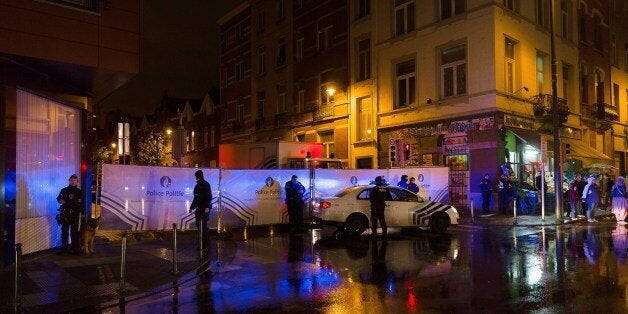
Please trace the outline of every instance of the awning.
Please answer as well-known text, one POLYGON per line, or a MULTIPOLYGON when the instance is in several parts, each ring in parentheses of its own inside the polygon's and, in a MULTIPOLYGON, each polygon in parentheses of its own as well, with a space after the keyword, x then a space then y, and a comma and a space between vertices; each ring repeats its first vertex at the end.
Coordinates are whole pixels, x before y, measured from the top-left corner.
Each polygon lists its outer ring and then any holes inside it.
POLYGON ((538 149, 540 149, 541 136, 540 133, 539 133, 535 131, 516 128, 507 127, 507 130, 511 131, 514 135, 525 143, 533 146, 537 148, 538 149))
POLYGON ((583 141, 567 138, 561 138, 561 143, 570 144, 571 153, 568 157, 572 157, 579 158, 577 157, 588 159, 592 159, 596 161, 606 162, 610 162, 611 158, 603 153, 582 142, 583 141))

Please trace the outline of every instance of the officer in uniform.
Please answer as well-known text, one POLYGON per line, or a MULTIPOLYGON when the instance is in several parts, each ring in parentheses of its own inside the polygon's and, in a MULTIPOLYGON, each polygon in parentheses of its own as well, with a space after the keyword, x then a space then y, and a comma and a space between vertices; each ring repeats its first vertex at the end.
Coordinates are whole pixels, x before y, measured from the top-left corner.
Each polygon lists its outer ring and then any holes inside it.
POLYGON ((372 236, 375 236, 377 232, 377 221, 378 219, 382 229, 382 233, 385 237, 387 234, 387 227, 385 219, 385 208, 386 204, 385 201, 392 198, 388 187, 383 184, 381 176, 377 176, 375 179, 375 187, 371 188, 369 196, 371 205, 371 220, 372 236))
POLYGON ((204 175, 201 170, 197 170, 195 173, 196 184, 193 191, 194 197, 190 207, 190 213, 194 212, 197 230, 202 230, 203 240, 204 245, 208 243, 209 235, 208 222, 212 199, 212 193, 210 184, 204 179, 204 175))
POLYGON ((305 188, 297 179, 297 175, 292 175, 291 180, 285 183, 284 189, 286 193, 286 203, 288 211, 289 219, 290 224, 292 233, 297 233, 302 232, 303 208, 304 204, 303 200, 303 196, 305 192, 305 188))
POLYGON ((483 211, 486 215, 490 213, 489 209, 492 192, 492 183, 490 179, 490 177, 488 173, 486 173, 483 178, 480 184, 481 193, 482 197, 482 207, 483 211))
POLYGON ((80 253, 80 249, 78 236, 80 216, 85 214, 85 208, 83 202, 83 192, 77 187, 78 181, 76 174, 72 174, 69 179, 69 185, 61 190, 56 200, 61 204, 60 209, 61 235, 62 249, 61 254, 65 254, 71 251, 75 253, 80 253), (70 248, 68 241, 70 236, 71 240, 71 246, 70 248))
POLYGON ((511 201, 512 201, 513 188, 512 183, 509 177, 509 172, 504 172, 499 180, 498 185, 498 199, 499 213, 506 215, 511 201))

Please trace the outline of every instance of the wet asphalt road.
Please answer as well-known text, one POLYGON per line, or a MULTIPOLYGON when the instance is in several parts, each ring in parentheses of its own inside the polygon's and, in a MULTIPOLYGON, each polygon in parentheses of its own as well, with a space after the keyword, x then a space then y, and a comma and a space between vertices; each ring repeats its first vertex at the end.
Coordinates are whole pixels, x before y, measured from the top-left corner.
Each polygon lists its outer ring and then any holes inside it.
POLYGON ((579 224, 551 227, 501 227, 461 226, 451 227, 447 234, 439 235, 426 231, 403 232, 393 229, 390 237, 371 239, 369 235, 343 240, 331 239, 332 229, 313 230, 301 235, 248 236, 242 241, 215 241, 211 248, 209 268, 194 279, 168 291, 129 302, 124 307, 110 308, 104 312, 153 313, 240 312, 402 313, 407 312, 535 312, 626 313, 628 309, 628 239, 626 226, 608 222, 593 225, 579 224))

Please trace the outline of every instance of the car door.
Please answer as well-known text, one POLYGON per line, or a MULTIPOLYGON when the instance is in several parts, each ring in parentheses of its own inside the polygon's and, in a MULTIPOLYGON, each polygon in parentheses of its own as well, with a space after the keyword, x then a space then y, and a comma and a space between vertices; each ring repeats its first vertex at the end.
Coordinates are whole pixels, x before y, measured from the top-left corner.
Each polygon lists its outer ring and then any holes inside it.
MULTIPOLYGON (((390 189, 392 199, 386 204, 390 203, 389 207, 387 207, 387 211, 393 212, 391 223, 388 225, 401 226, 408 226, 412 225, 412 214, 423 206, 421 199, 417 195, 408 190, 392 187, 390 189)), ((387 222, 389 221, 387 215, 387 222)))
MULTIPOLYGON (((371 187, 365 189, 358 194, 357 198, 360 203, 360 208, 362 208, 362 212, 368 217, 369 221, 371 220, 370 209, 370 191, 372 187, 371 187)), ((390 198, 387 197, 386 202, 385 212, 385 217, 387 225, 392 226, 395 220, 395 214, 393 209, 394 205, 394 201, 390 198)))

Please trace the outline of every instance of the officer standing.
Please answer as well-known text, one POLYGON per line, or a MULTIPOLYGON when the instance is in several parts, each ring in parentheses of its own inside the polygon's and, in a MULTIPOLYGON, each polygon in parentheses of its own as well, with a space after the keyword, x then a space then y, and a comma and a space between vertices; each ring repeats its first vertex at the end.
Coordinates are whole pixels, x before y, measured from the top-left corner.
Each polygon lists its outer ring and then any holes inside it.
POLYGON ((297 179, 297 175, 292 175, 291 180, 285 183, 286 203, 288 211, 289 219, 291 229, 291 233, 298 233, 302 232, 303 208, 304 204, 303 200, 303 196, 305 192, 305 188, 297 179))
POLYGON ((208 244, 209 235, 208 222, 212 199, 212 193, 210 184, 204 179, 204 173, 200 170, 195 171, 196 184, 193 191, 194 198, 190 206, 190 213, 194 212, 195 216, 197 230, 202 230, 203 240, 204 244, 208 244))
POLYGON ((400 180, 397 185, 398 186, 403 188, 406 189, 408 188, 408 176, 404 174, 404 175, 401 176, 400 180))
POLYGON ((80 255, 80 249, 78 236, 80 216, 85 214, 85 208, 83 202, 83 192, 77 187, 78 181, 76 174, 72 174, 69 179, 69 185, 61 190, 56 200, 61 204, 60 208, 61 234, 61 250, 60 254, 66 254, 72 252, 80 255), (71 237, 71 246, 70 248, 68 241, 71 237))
POLYGON ((387 234, 387 227, 385 219, 385 208, 386 204, 385 201, 392 199, 389 189, 382 182, 381 176, 377 176, 375 179, 375 186, 370 191, 370 195, 369 195, 371 206, 371 220, 372 236, 375 236, 377 232, 377 221, 378 219, 382 229, 382 233, 385 237, 387 234))
POLYGON ((481 181, 480 186, 482 198, 482 207, 483 211, 485 214, 489 214, 490 212, 489 210, 491 197, 492 195, 492 183, 489 177, 489 173, 486 173, 481 181))
POLYGON ((498 187, 498 197, 499 213, 502 214, 507 215, 507 210, 510 204, 511 199, 513 192, 512 187, 512 183, 510 180, 508 172, 504 172, 499 180, 498 187))

